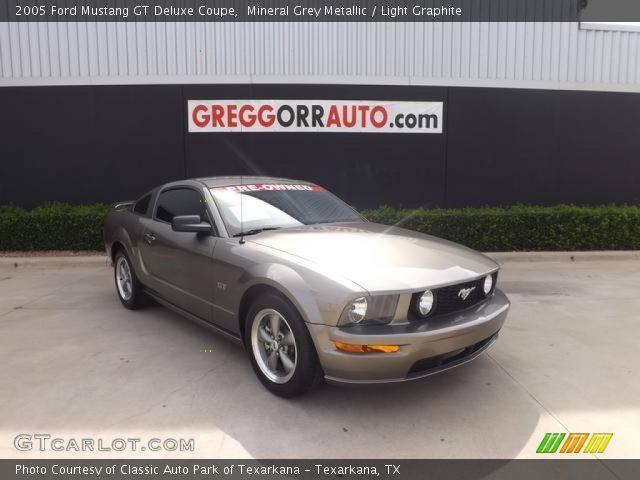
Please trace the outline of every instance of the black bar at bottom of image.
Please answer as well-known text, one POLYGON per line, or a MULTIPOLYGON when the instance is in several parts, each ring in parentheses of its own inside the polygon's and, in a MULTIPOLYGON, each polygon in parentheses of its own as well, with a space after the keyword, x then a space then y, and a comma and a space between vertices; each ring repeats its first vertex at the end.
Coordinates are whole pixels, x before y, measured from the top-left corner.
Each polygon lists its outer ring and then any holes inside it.
POLYGON ((544 459, 536 460, 347 460, 254 460, 226 460, 206 459, 184 460, 132 460, 122 459, 98 460, 6 459, 0 460, 0 476, 1 480, 14 479, 125 479, 130 478, 183 479, 241 479, 270 480, 275 479, 330 480, 334 479, 349 480, 449 480, 486 479, 504 480, 511 479, 563 479, 598 480, 602 479, 623 480, 640 479, 640 460, 558 459, 544 459))

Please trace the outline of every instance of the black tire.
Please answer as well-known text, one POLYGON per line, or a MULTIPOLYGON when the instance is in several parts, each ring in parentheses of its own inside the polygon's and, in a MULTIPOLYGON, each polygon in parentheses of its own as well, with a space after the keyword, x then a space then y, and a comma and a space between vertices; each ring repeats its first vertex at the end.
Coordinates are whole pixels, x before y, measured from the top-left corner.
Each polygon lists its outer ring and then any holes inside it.
POLYGON ((148 306, 149 300, 143 290, 143 286, 139 281, 128 255, 125 251, 121 249, 116 254, 114 258, 114 280, 117 294, 123 306, 128 309, 133 310, 139 309, 148 306), (124 295, 119 284, 119 267, 123 261, 129 269, 131 279, 130 286, 130 294, 128 297, 124 295))
POLYGON ((315 347, 304 321, 293 305, 283 297, 275 293, 266 293, 261 295, 250 305, 246 319, 244 337, 246 348, 254 371, 263 385, 274 394, 286 398, 292 398, 303 394, 323 383, 323 373, 317 355, 315 347), (296 363, 291 377, 283 383, 278 383, 267 376, 258 364, 252 341, 252 332, 255 322, 261 320, 256 317, 265 310, 275 310, 284 318, 286 325, 290 330, 295 340, 295 351, 296 363))

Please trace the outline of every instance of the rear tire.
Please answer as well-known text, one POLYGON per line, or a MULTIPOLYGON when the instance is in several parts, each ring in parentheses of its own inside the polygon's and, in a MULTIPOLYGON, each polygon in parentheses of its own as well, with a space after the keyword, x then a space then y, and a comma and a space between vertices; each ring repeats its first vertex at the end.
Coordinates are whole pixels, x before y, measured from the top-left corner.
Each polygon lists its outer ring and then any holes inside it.
POLYGON ((138 280, 129 258, 124 250, 119 250, 116 254, 114 260, 114 276, 116 291, 121 302, 125 308, 132 310, 142 308, 148 305, 148 298, 144 292, 142 284, 138 280))
POLYGON ((245 343, 253 369, 261 382, 269 391, 281 397, 290 398, 304 394, 321 383, 323 376, 314 345, 304 321, 294 307, 285 299, 274 293, 267 293, 258 297, 251 305, 247 313, 244 336, 245 343))

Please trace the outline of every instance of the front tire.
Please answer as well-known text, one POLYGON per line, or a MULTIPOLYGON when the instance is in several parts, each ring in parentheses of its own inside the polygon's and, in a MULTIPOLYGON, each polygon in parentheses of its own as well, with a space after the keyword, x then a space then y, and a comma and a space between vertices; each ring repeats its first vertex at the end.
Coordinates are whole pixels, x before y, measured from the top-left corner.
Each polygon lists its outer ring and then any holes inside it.
POLYGON ((147 306, 148 300, 143 290, 142 284, 138 280, 128 255, 123 250, 119 250, 114 259, 114 276, 116 291, 121 302, 126 309, 134 310, 147 306))
POLYGON ((321 382, 322 374, 315 348, 303 319, 292 305, 278 294, 268 293, 260 296, 251 304, 247 316, 245 328, 245 342, 253 369, 264 386, 274 394, 288 399, 305 393, 321 382))

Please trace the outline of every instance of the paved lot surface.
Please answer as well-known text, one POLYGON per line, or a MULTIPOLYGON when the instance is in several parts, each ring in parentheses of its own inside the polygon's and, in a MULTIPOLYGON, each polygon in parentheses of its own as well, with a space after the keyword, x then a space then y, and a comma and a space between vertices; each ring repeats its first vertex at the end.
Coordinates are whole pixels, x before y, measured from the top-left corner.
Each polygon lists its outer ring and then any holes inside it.
MULTIPOLYGON (((111 269, 97 258, 37 261, 30 265, 15 259, 0 258, 0 457, 43 456, 43 452, 22 453, 13 448, 13 438, 20 433, 46 433, 66 439, 103 438, 108 446, 113 438, 141 438, 144 446, 149 438, 195 438, 195 452, 144 452, 146 457, 246 457, 269 458, 333 457, 381 457, 496 458, 531 457, 545 432, 614 432, 614 437, 602 458, 640 457, 637 438, 640 430, 640 262, 637 258, 588 260, 578 257, 573 263, 565 256, 532 260, 515 256, 504 262, 500 283, 514 304, 500 340, 488 355, 455 370, 414 383, 384 387, 344 388, 329 386, 303 398, 287 402, 268 393, 256 380, 242 349, 159 306, 133 313, 121 307, 114 292, 111 269)), ((139 455, 129 452, 85 452, 79 456, 114 458, 139 455)), ((44 453, 55 458, 78 456, 74 451, 44 453)))

